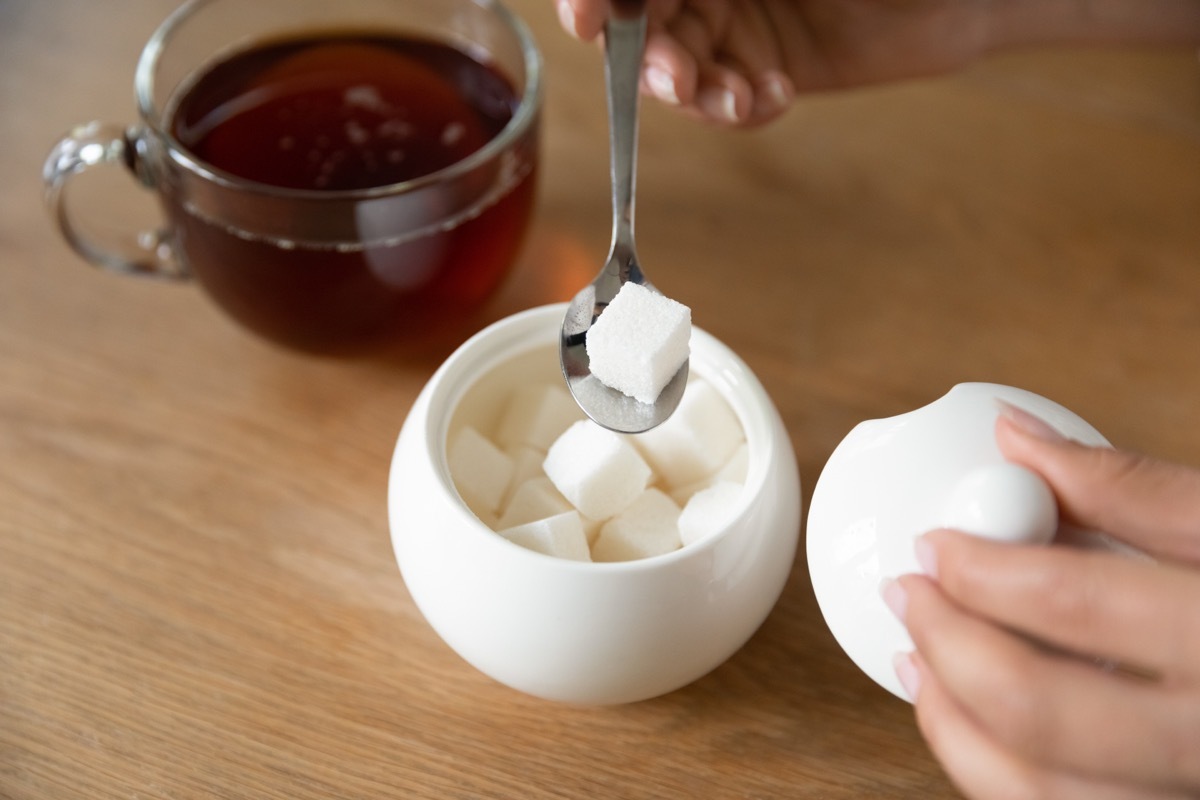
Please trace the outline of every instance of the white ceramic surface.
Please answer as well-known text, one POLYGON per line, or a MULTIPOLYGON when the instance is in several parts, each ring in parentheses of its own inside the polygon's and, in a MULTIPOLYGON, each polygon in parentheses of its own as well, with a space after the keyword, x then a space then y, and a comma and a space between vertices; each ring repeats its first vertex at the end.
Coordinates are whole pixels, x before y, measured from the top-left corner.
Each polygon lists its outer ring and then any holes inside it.
POLYGON ((898 696, 907 699, 891 665, 894 653, 913 649, 909 635, 880 599, 881 580, 920 570, 914 551, 915 538, 938 527, 953 527, 982 536, 1013 541, 1048 542, 1054 535, 1058 515, 1053 496, 1038 476, 1003 460, 993 436, 1002 401, 1036 415, 1067 437, 1091 445, 1108 445, 1106 438, 1067 408, 1034 393, 997 384, 963 383, 929 405, 896 417, 862 422, 849 433, 829 458, 815 487, 806 526, 808 564, 815 593, 828 626, 849 657, 875 681, 898 696))
POLYGON ((397 439, 389 480, 389 515, 394 552, 409 592, 431 626, 464 659, 489 676, 516 689, 548 699, 584 704, 632 702, 666 693, 699 678, 726 660, 754 633, 778 599, 793 564, 801 520, 799 475, 790 441, 777 412, 759 381, 733 352, 702 330, 693 329, 691 371, 716 387, 738 416, 745 430, 750 460, 741 509, 724 531, 667 555, 623 563, 581 563, 542 555, 506 541, 473 516, 456 493, 446 462, 446 440, 462 414, 484 414, 499 406, 515 380, 561 379, 556 348, 565 304, 535 308, 498 322, 468 340, 438 369, 416 400, 397 439), (496 370, 511 361, 514 370, 496 370))

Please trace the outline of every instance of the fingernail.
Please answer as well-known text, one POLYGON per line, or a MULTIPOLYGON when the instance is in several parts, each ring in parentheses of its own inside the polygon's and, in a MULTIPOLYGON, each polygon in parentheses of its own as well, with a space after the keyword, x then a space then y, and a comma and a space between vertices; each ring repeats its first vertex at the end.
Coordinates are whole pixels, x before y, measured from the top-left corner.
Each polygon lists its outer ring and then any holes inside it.
POLYGON ((739 121, 736 108, 736 98, 732 90, 721 88, 710 88, 701 91, 697 96, 697 105, 706 113, 714 118, 730 123, 735 123, 739 121))
POLYGON ((936 551, 933 545, 922 536, 919 536, 915 541, 914 545, 915 557, 923 572, 928 576, 937 579, 937 562, 936 551))
POLYGON ((575 12, 569 0, 558 0, 557 5, 557 13, 562 27, 575 38, 580 38, 575 23, 575 12))
POLYGON ((919 673, 911 653, 901 652, 893 655, 893 665, 895 672, 910 700, 915 703, 919 694, 921 681, 919 673))
POLYGON ((788 107, 795 97, 795 89, 790 79, 785 74, 778 72, 769 72, 762 77, 761 85, 767 95, 775 106, 782 108, 788 107))
POLYGON ((674 78, 664 69, 660 65, 650 64, 646 70, 646 82, 654 96, 660 100, 672 105, 679 105, 680 101, 677 92, 674 78))
POLYGON ((1066 437, 1046 422, 1032 414, 1003 400, 997 400, 1002 415, 1008 419, 1020 430, 1029 435, 1042 440, 1052 442, 1063 442, 1066 437))
POLYGON ((887 606, 902 623, 905 618, 908 599, 904 588, 895 579, 885 579, 880 588, 882 598, 887 606))

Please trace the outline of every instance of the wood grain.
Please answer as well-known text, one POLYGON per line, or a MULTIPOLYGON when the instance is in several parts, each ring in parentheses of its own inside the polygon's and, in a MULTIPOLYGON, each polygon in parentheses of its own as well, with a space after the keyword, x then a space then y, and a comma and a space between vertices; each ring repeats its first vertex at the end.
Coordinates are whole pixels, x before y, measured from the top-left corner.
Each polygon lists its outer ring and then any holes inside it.
MULTIPOLYGON (((390 451, 410 403, 455 339, 425 341, 389 358, 330 361, 283 352, 236 329, 193 288, 120 278, 85 267, 58 239, 41 204, 40 163, 58 134, 87 118, 130 121, 132 70, 138 48, 173 5, 163 0, 78 4, 8 0, 0 5, 0 667, 0 798, 571 798, 590 797, 833 798, 957 796, 916 732, 910 709, 863 677, 834 644, 815 605, 801 555, 778 607, 744 649, 706 678, 668 696, 630 706, 576 709, 520 695, 473 671, 439 640, 412 604, 390 554, 384 496, 390 451)), ((638 213, 639 251, 657 284, 692 307, 695 320, 743 355, 777 402, 798 455, 806 502, 826 457, 856 421, 910 410, 966 379, 1014 383, 1074 408, 1120 445, 1200 464, 1200 69, 1193 53, 1065 51, 996 59, 955 77, 805 99, 778 124, 750 133, 707 129, 649 103, 643 114, 638 213)), ((598 51, 560 33, 549 0, 513 0, 545 50, 548 81, 542 190, 536 226, 515 274, 477 322, 571 295, 602 261, 609 233, 606 128, 598 51)), ((132 223, 147 213, 129 184, 115 181, 116 221, 132 223)))

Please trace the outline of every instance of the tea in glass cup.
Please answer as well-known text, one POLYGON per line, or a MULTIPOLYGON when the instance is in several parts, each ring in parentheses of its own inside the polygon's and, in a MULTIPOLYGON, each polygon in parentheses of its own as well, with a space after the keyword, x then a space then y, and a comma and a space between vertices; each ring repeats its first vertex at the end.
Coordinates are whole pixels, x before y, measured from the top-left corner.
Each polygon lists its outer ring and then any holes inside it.
POLYGON ((134 80, 141 121, 127 130, 97 123, 75 130, 56 145, 45 165, 46 194, 67 241, 87 259, 115 271, 194 279, 234 319, 268 339, 303 350, 337 352, 413 335, 477 308, 501 282, 516 259, 533 211, 537 177, 541 58, 525 25, 501 5, 470 0, 263 0, 250 5, 232 0, 192 0, 164 22, 143 51, 134 80), (105 246, 84 234, 66 200, 69 177, 96 164, 123 164, 159 196, 168 223, 141 248, 105 246))

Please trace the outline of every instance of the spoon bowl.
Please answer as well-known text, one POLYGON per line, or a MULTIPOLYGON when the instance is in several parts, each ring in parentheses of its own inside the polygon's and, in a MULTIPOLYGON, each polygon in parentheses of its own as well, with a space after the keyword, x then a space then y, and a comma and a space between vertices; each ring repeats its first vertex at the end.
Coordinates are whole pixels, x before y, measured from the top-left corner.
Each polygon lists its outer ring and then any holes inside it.
POLYGON ((686 360, 652 404, 643 403, 602 383, 591 372, 585 344, 587 332, 627 281, 657 291, 644 274, 637 259, 633 229, 639 88, 639 77, 646 35, 645 2, 616 2, 605 30, 605 67, 610 126, 613 221, 612 241, 607 261, 593 282, 580 291, 570 303, 565 314, 560 336, 560 362, 569 390, 587 416, 605 428, 623 433, 642 433, 664 422, 677 408, 687 382, 689 368, 686 360))

